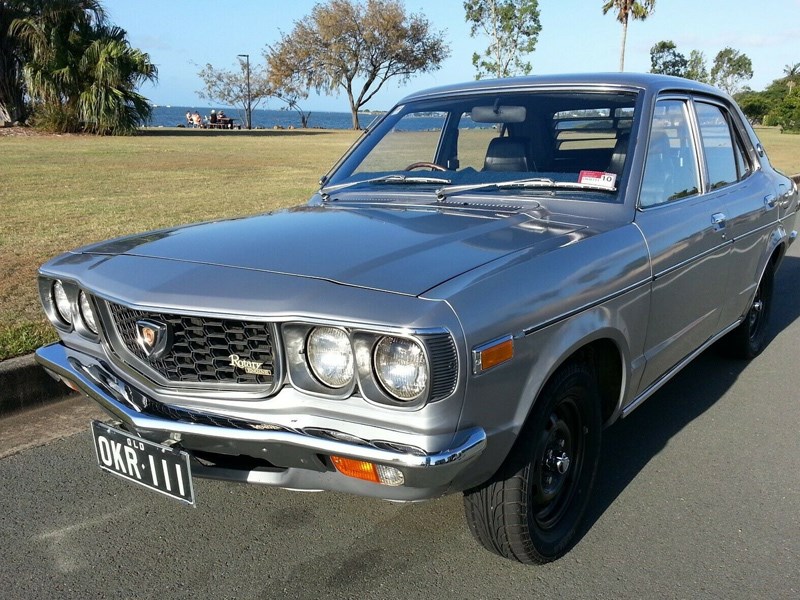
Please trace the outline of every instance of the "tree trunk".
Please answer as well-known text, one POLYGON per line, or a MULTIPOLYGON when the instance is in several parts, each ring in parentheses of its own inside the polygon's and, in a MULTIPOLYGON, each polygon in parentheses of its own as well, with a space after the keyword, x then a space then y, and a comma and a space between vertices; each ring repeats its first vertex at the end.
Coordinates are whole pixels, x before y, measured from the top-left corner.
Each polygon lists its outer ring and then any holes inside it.
POLYGON ((620 69, 619 67, 620 72, 624 72, 625 52, 628 23, 627 19, 625 19, 622 24, 623 26, 623 30, 621 46, 620 61, 620 69))
POLYGON ((348 95, 352 116, 352 124, 354 130, 359 130, 361 129, 359 121, 358 110, 358 106, 356 106, 355 100, 350 87, 347 88, 348 95))

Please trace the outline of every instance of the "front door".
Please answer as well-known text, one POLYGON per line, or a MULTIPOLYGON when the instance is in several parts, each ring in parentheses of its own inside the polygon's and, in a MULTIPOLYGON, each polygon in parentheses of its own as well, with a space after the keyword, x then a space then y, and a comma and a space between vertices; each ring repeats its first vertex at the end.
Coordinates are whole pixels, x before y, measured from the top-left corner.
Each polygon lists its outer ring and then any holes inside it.
POLYGON ((724 207, 719 196, 702 194, 697 145, 691 124, 690 99, 676 97, 658 100, 653 120, 636 221, 649 247, 653 274, 651 308, 645 347, 646 366, 639 390, 643 391, 717 333, 728 274, 727 259, 731 246, 727 233, 724 207))

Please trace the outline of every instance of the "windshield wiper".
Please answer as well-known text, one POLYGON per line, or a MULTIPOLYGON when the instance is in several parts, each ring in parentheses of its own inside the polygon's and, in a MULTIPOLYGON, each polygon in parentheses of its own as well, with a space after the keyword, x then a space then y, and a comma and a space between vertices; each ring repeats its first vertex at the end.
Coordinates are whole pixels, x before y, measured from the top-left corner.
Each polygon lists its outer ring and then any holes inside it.
POLYGON ((329 197, 331 192, 363 184, 440 184, 447 185, 451 183, 451 179, 436 177, 393 174, 327 186, 320 188, 319 192, 326 201, 329 197))
POLYGON ((564 182, 556 181, 550 178, 537 177, 506 181, 446 186, 436 190, 437 200, 441 201, 450 196, 471 191, 489 189, 568 189, 598 191, 616 193, 617 187, 607 187, 596 184, 572 182, 564 182))

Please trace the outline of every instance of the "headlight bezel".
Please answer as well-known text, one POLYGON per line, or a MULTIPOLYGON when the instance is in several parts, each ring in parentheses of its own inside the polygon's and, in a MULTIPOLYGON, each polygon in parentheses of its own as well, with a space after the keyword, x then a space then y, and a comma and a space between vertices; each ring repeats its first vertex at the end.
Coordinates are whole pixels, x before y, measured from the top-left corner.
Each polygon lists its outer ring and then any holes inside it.
POLYGON ((69 294, 67 292, 63 281, 59 279, 55 279, 52 283, 50 292, 55 310, 55 314, 63 325, 70 328, 74 327, 75 316, 76 312, 69 294), (67 306, 62 306, 65 302, 67 306))
POLYGON ((281 335, 283 343, 289 384, 302 393, 333 400, 348 400, 358 392, 354 398, 374 405, 402 410, 417 410, 429 403, 447 398, 455 392, 460 376, 458 355, 452 335, 449 331, 438 329, 424 332, 350 326, 339 323, 318 321, 320 322, 289 322, 281 324, 281 335), (417 345, 423 352, 427 381, 424 391, 414 398, 407 400, 392 395, 379 380, 374 360, 376 347, 384 337, 407 340, 417 345), (319 380, 310 367, 307 352, 307 341, 313 329, 331 327, 341 330, 349 337, 355 363, 355 375, 349 385, 339 389, 328 387, 319 380), (445 339, 451 357, 445 364, 451 376, 444 378, 449 380, 435 385, 442 375, 434 367, 434 362, 441 365, 441 360, 434 360, 432 352, 441 357, 441 351, 433 349, 441 346, 440 342, 445 339))
POLYGON ((77 282, 58 277, 40 275, 38 282, 40 297, 44 311, 50 322, 58 331, 67 334, 75 332, 88 340, 96 343, 100 341, 100 319, 91 293, 81 288, 77 282), (69 322, 58 307, 57 294, 57 286, 60 286, 69 305, 70 313, 69 322), (87 323, 87 319, 83 313, 80 300, 82 296, 86 296, 86 302, 91 309, 97 332, 93 331, 87 323))
POLYGON ((76 327, 85 337, 99 337, 99 319, 97 311, 94 305, 92 296, 81 288, 78 293, 77 303, 78 307, 78 317, 76 327))
POLYGON ((354 375, 349 383, 340 388, 333 388, 326 385, 319 380, 310 367, 307 355, 307 341, 313 329, 320 327, 330 327, 340 329, 350 338, 350 333, 347 329, 331 324, 292 323, 283 323, 281 330, 288 382, 296 389, 313 396, 336 400, 344 400, 351 396, 355 390, 357 377, 354 375))
POLYGON ((74 331, 74 306, 71 299, 75 297, 77 286, 70 281, 55 277, 50 277, 40 276, 38 280, 39 295, 45 313, 50 323, 60 332, 68 333, 74 331), (57 307, 56 302, 56 286, 57 282, 62 287, 70 303, 70 311, 71 319, 68 321, 64 319, 57 307))
MULTIPOLYGON (((428 395, 430 388, 431 371, 430 364, 424 345, 412 338, 397 336, 382 336, 374 345, 372 353, 372 368, 376 379, 382 390, 396 401, 405 405, 411 404, 428 395), (424 381, 418 392, 409 396, 403 396, 397 389, 393 389, 382 369, 379 354, 383 345, 388 342, 390 346, 405 343, 418 351, 421 356, 424 373, 424 381)), ((389 348, 390 353, 393 348, 389 348)))

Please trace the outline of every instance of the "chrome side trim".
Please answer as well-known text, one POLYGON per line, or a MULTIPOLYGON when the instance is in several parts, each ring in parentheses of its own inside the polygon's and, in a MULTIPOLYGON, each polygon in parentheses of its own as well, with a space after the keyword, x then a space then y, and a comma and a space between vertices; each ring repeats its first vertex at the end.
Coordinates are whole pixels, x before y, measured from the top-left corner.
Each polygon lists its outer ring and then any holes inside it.
POLYGON ((585 311, 617 298, 643 286, 651 284, 652 278, 649 277, 630 285, 617 292, 610 294, 599 299, 552 318, 538 325, 526 328, 521 332, 525 336, 529 336, 545 328, 585 311))
POLYGON ((738 326, 744 320, 741 318, 708 340, 696 350, 690 354, 657 380, 653 384, 622 409, 621 417, 626 417, 646 400, 654 394, 673 377, 695 358, 713 344, 738 326))
POLYGON ((653 279, 658 280, 695 262, 713 254, 725 248, 725 247, 733 245, 735 241, 734 239, 726 240, 725 242, 669 267, 653 275, 653 279))
POLYGON ((458 439, 455 446, 444 450, 423 455, 395 451, 316 437, 297 432, 265 430, 247 430, 168 420, 146 415, 134 409, 132 401, 124 402, 127 395, 123 382, 119 382, 109 373, 104 375, 118 385, 114 385, 99 378, 90 377, 83 365, 74 365, 77 359, 68 356, 65 348, 60 342, 39 348, 36 352, 36 360, 47 369, 73 384, 124 424, 136 430, 203 437, 227 441, 262 444, 278 444, 325 455, 336 455, 412 469, 423 469, 458 464, 462 466, 476 459, 486 447, 486 434, 483 429, 476 427, 458 433, 458 439))

